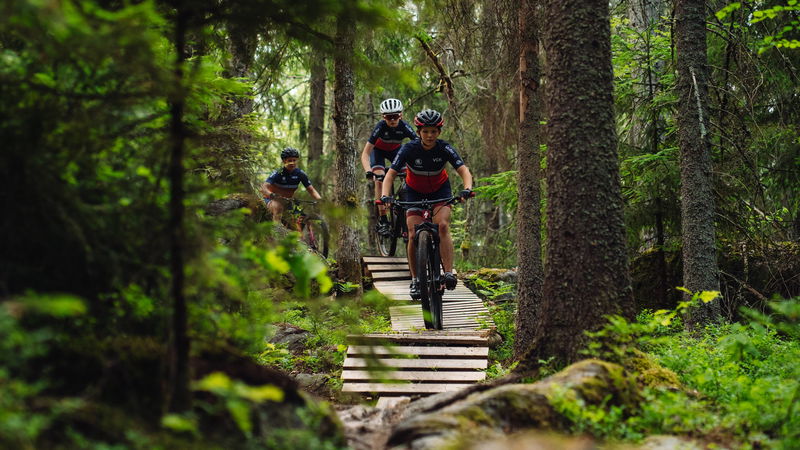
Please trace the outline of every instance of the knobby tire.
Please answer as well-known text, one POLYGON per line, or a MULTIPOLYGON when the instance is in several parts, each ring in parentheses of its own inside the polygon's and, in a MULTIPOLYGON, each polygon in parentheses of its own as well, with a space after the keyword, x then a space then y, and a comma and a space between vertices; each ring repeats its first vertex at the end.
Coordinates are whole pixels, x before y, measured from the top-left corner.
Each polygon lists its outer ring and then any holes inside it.
POLYGON ((315 216, 310 216, 305 219, 302 239, 311 249, 321 255, 322 257, 327 258, 329 249, 329 232, 327 224, 320 218, 315 216))
POLYGON ((443 326, 442 319, 442 300, 438 277, 438 259, 434 252, 433 238, 429 231, 421 231, 418 236, 416 252, 416 263, 418 279, 421 295, 422 310, 424 322, 427 329, 432 329, 441 330, 443 326))

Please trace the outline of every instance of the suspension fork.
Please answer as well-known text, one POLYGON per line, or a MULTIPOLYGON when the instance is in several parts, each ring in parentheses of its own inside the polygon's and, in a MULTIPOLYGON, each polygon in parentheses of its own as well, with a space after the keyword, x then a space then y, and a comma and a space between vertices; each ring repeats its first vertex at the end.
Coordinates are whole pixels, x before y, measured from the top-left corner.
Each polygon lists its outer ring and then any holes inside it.
MULTIPOLYGON (((422 231, 428 231, 432 236, 432 241, 433 247, 432 256, 434 259, 433 266, 441 268, 441 256, 439 252, 439 247, 440 241, 438 224, 429 221, 425 221, 414 226, 414 242, 417 249, 419 248, 419 236, 422 231)), ((439 270, 435 280, 438 284, 441 273, 441 270, 439 270)), ((417 267, 418 272, 421 268, 417 267)))

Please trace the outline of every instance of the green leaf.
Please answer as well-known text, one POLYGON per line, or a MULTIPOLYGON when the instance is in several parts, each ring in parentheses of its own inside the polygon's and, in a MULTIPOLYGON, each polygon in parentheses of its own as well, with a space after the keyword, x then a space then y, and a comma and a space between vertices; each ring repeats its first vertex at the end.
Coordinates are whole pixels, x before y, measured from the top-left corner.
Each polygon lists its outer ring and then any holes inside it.
POLYGON ((175 414, 169 414, 161 418, 161 423, 162 427, 179 432, 186 432, 197 433, 197 423, 193 420, 181 415, 175 414))
POLYGON ((290 270, 290 266, 288 262, 279 255, 275 249, 270 249, 266 255, 266 261, 269 267, 274 270, 282 274, 287 274, 290 270))
POLYGON ((333 287, 333 282, 331 278, 326 273, 322 273, 316 278, 319 285, 321 293, 326 293, 330 291, 333 287))
POLYGON ((45 314, 55 317, 71 317, 85 314, 87 310, 85 303, 81 298, 75 296, 64 294, 59 295, 50 295, 32 296, 22 299, 21 303, 23 304, 25 309, 29 309, 38 313, 45 314))
POLYGON ((284 398, 284 394, 283 390, 273 385, 253 386, 244 385, 247 387, 241 391, 241 395, 242 397, 257 403, 263 402, 269 400, 269 401, 282 402, 284 398))
POLYGON ((194 389, 215 392, 224 392, 230 390, 232 383, 231 379, 225 374, 221 372, 214 372, 195 383, 194 389))
POLYGON ((40 84, 50 88, 55 88, 57 83, 50 74, 41 73, 37 73, 33 75, 33 79, 40 84))
POLYGON ((250 405, 246 402, 240 399, 233 398, 228 400, 226 403, 227 408, 235 422, 240 429, 245 435, 250 436, 252 429, 252 423, 250 419, 250 405))
POLYGON ((699 294, 699 296, 700 300, 704 303, 708 303, 720 296, 720 292, 718 291, 704 291, 699 294))

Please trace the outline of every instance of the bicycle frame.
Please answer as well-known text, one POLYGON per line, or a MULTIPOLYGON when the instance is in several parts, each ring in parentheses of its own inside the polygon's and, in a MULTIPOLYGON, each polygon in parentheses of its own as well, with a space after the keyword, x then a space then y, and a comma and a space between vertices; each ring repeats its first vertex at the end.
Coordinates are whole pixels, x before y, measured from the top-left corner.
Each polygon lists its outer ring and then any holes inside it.
POLYGON ((402 206, 416 206, 424 208, 423 222, 415 224, 413 241, 417 252, 413 256, 416 260, 416 272, 421 285, 423 318, 426 328, 443 329, 442 312, 443 307, 442 298, 444 291, 442 276, 443 269, 440 251, 439 225, 433 222, 435 206, 440 203, 447 205, 455 202, 459 197, 452 197, 438 200, 424 200, 417 202, 395 202, 402 206), (430 241, 422 238, 424 232, 430 237, 430 241))

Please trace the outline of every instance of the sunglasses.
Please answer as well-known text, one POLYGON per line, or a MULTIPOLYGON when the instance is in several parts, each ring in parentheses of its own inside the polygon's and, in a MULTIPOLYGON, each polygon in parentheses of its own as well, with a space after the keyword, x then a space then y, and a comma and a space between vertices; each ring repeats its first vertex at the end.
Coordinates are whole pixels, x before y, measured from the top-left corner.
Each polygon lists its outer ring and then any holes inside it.
POLYGON ((398 114, 387 114, 383 115, 383 118, 387 120, 396 120, 400 118, 400 115, 398 114))

